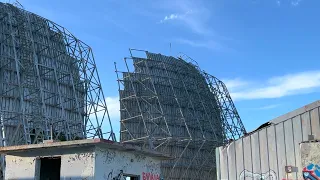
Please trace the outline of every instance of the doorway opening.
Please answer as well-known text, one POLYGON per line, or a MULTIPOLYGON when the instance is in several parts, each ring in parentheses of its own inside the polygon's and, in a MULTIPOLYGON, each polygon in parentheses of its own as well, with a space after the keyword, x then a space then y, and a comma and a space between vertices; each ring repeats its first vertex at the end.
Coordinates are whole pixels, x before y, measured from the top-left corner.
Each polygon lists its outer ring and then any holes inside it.
POLYGON ((61 157, 46 157, 44 158, 40 158, 40 179, 43 180, 53 180, 60 179, 61 160, 61 157))

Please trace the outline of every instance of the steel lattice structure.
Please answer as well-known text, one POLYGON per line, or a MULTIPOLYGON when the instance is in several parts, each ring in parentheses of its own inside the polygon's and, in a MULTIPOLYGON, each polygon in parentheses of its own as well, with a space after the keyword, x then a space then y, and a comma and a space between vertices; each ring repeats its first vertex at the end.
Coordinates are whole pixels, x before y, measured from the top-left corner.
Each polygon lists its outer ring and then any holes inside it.
POLYGON ((0 3, 0 127, 1 146, 7 146, 24 144, 39 143, 47 139, 73 140, 86 138, 103 137, 101 129, 104 118, 110 127, 111 131, 106 133, 108 138, 115 139, 109 117, 105 100, 92 51, 90 47, 75 37, 66 29, 49 20, 9 4, 0 3))
POLYGON ((184 60, 191 63, 201 74, 206 80, 207 83, 210 90, 215 96, 219 104, 218 108, 221 113, 221 119, 222 121, 225 138, 225 143, 228 143, 228 141, 238 139, 243 136, 246 132, 245 128, 234 104, 227 88, 225 84, 220 80, 214 76, 209 74, 205 71, 201 70, 197 62, 188 56, 184 54, 179 55, 179 59, 184 60))
POLYGON ((146 57, 138 57, 131 54, 139 50, 130 49, 131 57, 124 58, 126 70, 121 71, 116 68, 118 79, 120 99, 121 125, 120 141, 124 143, 132 143, 141 146, 152 148, 175 157, 176 159, 162 162, 162 173, 165 179, 211 179, 215 177, 215 148, 221 146, 230 139, 237 139, 245 133, 244 127, 227 90, 223 82, 212 76, 202 71, 192 59, 186 56, 182 56, 178 58, 170 57, 145 51, 146 57))

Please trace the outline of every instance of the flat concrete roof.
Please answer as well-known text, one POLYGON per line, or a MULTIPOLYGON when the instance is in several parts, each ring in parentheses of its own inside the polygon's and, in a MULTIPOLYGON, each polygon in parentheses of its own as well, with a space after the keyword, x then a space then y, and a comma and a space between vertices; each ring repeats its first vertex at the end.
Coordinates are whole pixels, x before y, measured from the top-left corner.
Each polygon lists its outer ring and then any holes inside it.
POLYGON ((127 152, 131 152, 131 153, 144 155, 164 160, 173 159, 173 158, 167 155, 161 153, 154 150, 143 148, 129 144, 126 144, 112 141, 103 139, 86 139, 82 140, 67 141, 57 142, 50 142, 38 144, 23 145, 15 146, 10 146, 0 147, 0 154, 17 155, 17 153, 31 152, 45 152, 46 150, 53 149, 71 148, 88 147, 98 146, 103 148, 110 149, 127 152))

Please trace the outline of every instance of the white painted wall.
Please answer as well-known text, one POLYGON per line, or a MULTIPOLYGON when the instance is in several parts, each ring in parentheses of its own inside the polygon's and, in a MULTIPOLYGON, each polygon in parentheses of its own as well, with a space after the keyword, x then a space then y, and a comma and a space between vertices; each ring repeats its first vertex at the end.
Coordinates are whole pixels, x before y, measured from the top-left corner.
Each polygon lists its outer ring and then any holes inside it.
MULTIPOLYGON (((81 148, 77 149, 77 153, 71 152, 75 150, 64 152, 52 151, 53 156, 61 156, 61 179, 66 180, 77 180, 81 179, 92 180, 111 180, 119 175, 122 169, 124 174, 135 175, 140 176, 140 180, 159 180, 160 176, 160 168, 161 160, 143 155, 139 155, 128 152, 114 150, 97 147, 95 149, 82 151, 81 148)), ((29 157, 12 156, 8 155, 6 157, 6 169, 5 180, 31 180, 37 179, 35 176, 40 174, 36 170, 40 172, 40 164, 36 162, 37 160, 34 154, 28 154, 29 157), (39 169, 35 167, 39 165, 39 169)), ((42 151, 48 154, 43 153, 39 156, 43 157, 47 157, 51 155, 46 151, 42 151)))
POLYGON ((96 153, 95 174, 95 180, 110 180, 118 175, 122 169, 124 174, 139 175, 141 180, 159 180, 156 178, 160 176, 160 165, 161 161, 153 158, 141 155, 137 155, 127 152, 98 148, 97 146, 95 153, 96 153), (153 178, 150 178, 152 174, 153 178))
POLYGON ((36 160, 33 156, 32 158, 28 157, 20 157, 7 155, 6 158, 6 164, 5 179, 8 180, 28 180, 35 179, 35 170, 36 160))
POLYGON ((86 153, 70 154, 62 155, 61 158, 61 172, 60 170, 61 175, 61 179, 75 180, 84 179, 89 180, 93 180, 94 178, 95 158, 95 153, 93 152, 84 152, 86 153))
MULTIPOLYGON (((89 180, 94 180, 94 171, 95 157, 94 152, 83 152, 85 153, 69 154, 59 155, 61 158, 61 166, 60 173, 61 179, 74 180, 84 179, 89 180)), ((38 175, 39 177, 40 167, 40 163, 36 164, 36 157, 24 157, 6 155, 6 165, 5 180, 31 180, 38 179, 34 176, 38 175), (37 165, 39 168, 36 168, 37 165), (38 171, 36 174, 36 170, 38 171)))

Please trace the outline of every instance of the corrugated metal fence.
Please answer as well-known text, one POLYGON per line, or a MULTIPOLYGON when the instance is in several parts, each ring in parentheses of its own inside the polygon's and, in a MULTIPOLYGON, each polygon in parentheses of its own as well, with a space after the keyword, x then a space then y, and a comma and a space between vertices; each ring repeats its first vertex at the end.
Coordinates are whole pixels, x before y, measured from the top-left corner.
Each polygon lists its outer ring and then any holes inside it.
POLYGON ((308 140, 308 135, 314 135, 314 139, 320 139, 320 134, 319 111, 320 101, 317 101, 308 105, 270 121, 272 125, 257 131, 249 135, 231 143, 227 146, 217 148, 216 152, 217 156, 217 176, 218 180, 252 180, 250 179, 289 180, 302 179, 302 172, 299 143, 308 140), (298 167, 298 172, 290 173, 285 173, 285 166, 293 166, 298 167))

